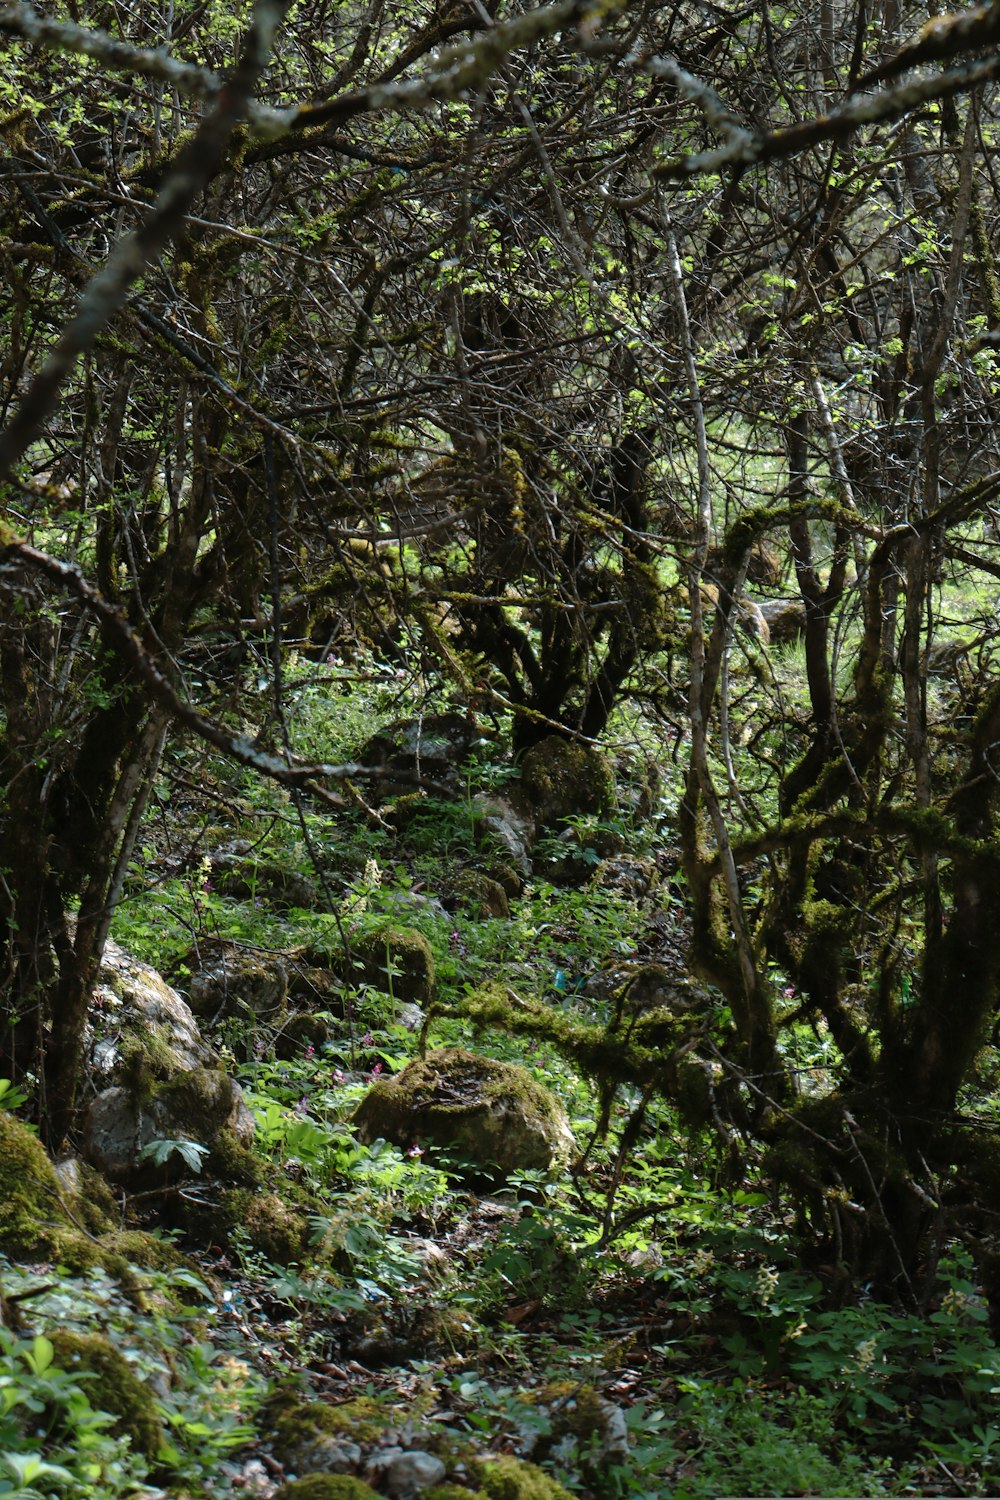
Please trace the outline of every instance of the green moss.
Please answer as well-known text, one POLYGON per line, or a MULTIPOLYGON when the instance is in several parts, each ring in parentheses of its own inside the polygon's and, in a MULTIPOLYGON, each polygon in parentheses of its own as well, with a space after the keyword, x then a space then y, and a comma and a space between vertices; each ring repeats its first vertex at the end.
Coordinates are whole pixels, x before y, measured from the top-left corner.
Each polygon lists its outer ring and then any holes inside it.
MULTIPOLYGON (((8 1113, 0 1111, 0 1249, 14 1258, 57 1258, 76 1267, 81 1263, 79 1255, 69 1259, 57 1250, 60 1245, 70 1248, 78 1239, 80 1255, 85 1257, 86 1236, 72 1221, 69 1210, 63 1201, 60 1184, 53 1165, 40 1141, 27 1127, 8 1113)), ((86 1264, 95 1265, 101 1258, 96 1246, 86 1264)))
POLYGON ((570 1149, 572 1143, 564 1113, 554 1096, 532 1079, 525 1069, 456 1048, 435 1050, 409 1064, 398 1077, 379 1081, 368 1093, 355 1114, 355 1121, 364 1140, 383 1138, 405 1146, 417 1138, 461 1151, 489 1174, 495 1169, 502 1173, 529 1168, 546 1168, 570 1149))
POLYGON ((240 1227, 244 1230, 251 1245, 273 1263, 283 1265, 301 1262, 308 1258, 309 1229, 307 1216, 292 1206, 282 1197, 273 1193, 260 1194, 238 1189, 223 1196, 222 1209, 229 1217, 229 1234, 240 1227))
POLYGON ((365 1482, 350 1476, 342 1475, 323 1475, 317 1474, 294 1480, 284 1485, 274 1493, 271 1500, 381 1500, 380 1496, 365 1482))
POLYGON ((352 939, 352 958, 362 965, 366 980, 401 1000, 423 1004, 432 998, 436 984, 434 959, 427 939, 415 929, 388 927, 377 931, 362 934, 352 939))
POLYGON ((300 1402, 271 1412, 276 1454, 285 1462, 292 1460, 295 1451, 318 1436, 343 1437, 360 1444, 376 1444, 391 1424, 383 1409, 370 1398, 359 1398, 336 1407, 322 1402, 300 1402))
POLYGON ((502 1457, 483 1463, 480 1483, 483 1494, 490 1500, 571 1500, 570 1493, 536 1466, 511 1457, 502 1457))
POLYGON ((107 1183, 100 1173, 80 1158, 71 1157, 59 1162, 55 1169, 61 1190, 62 1200, 76 1226, 94 1236, 106 1235, 118 1227, 121 1216, 119 1205, 107 1183))
POLYGON ((97 1378, 88 1383, 88 1398, 94 1407, 106 1411, 116 1418, 113 1433, 131 1438, 132 1447, 150 1459, 155 1458, 164 1436, 161 1419, 150 1392, 123 1356, 105 1337, 96 1334, 86 1335, 57 1329, 48 1335, 55 1349, 56 1364, 66 1370, 81 1369, 97 1378))
POLYGON ((170 1043, 167 1027, 158 1025, 142 1026, 125 1029, 120 1045, 121 1081, 139 1103, 149 1102, 156 1083, 168 1079, 177 1072, 177 1055, 170 1043))
POLYGON ((214 1141, 205 1165, 205 1171, 227 1183, 245 1187, 260 1187, 267 1177, 267 1167, 264 1161, 249 1147, 240 1142, 231 1130, 223 1130, 214 1141))
POLYGON ((170 1118, 184 1121, 184 1129, 189 1138, 202 1142, 213 1141, 232 1113, 238 1098, 233 1081, 218 1068, 197 1068, 179 1073, 156 1086, 154 1091, 155 1099, 166 1106, 170 1118))
POLYGON ((435 1486, 426 1492, 426 1500, 486 1500, 485 1492, 479 1489, 471 1491, 456 1484, 446 1483, 441 1485, 435 1486))
POLYGON ((614 782, 610 766, 606 758, 592 746, 575 743, 558 736, 548 736, 525 753, 521 765, 521 789, 541 826, 552 826, 574 815, 606 813, 613 808, 615 800, 614 782))
POLYGON ((141 1269, 166 1272, 182 1268, 192 1270, 201 1278, 205 1273, 169 1241, 144 1231, 133 1229, 121 1231, 102 1237, 102 1248, 109 1254, 141 1269))
POLYGON ((507 919, 510 914, 507 893, 499 882, 475 871, 465 871, 459 876, 455 886, 456 898, 479 920, 494 918, 507 919))

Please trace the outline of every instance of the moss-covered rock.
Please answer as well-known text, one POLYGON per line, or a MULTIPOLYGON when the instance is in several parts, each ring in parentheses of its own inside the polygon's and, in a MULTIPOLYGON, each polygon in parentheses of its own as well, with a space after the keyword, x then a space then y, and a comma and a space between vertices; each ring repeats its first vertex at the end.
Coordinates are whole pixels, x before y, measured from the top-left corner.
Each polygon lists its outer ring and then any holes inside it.
POLYGON ((230 1244, 237 1232, 270 1262, 284 1266, 301 1263, 310 1258, 310 1227, 307 1213, 290 1202, 282 1195, 239 1188, 223 1192, 210 1218, 213 1242, 230 1244))
POLYGON ((433 998, 436 982, 434 959, 428 940, 416 929, 391 926, 356 935, 351 940, 351 954, 354 967, 352 978, 363 977, 364 981, 392 995, 400 1001, 424 1004, 433 998))
POLYGON ((493 918, 506 919, 510 916, 507 892, 501 884, 488 876, 475 871, 464 871, 455 882, 454 893, 456 904, 469 910, 474 917, 481 920, 493 918))
POLYGON ((7 1112, 0 1111, 0 1251, 19 1260, 52 1259, 78 1271, 103 1263, 101 1250, 82 1224, 74 1223, 71 1194, 64 1197, 54 1166, 38 1138, 22 1123, 7 1112))
POLYGON ((482 741, 482 731, 474 719, 466 714, 441 713, 400 720, 385 726, 362 747, 359 758, 367 766, 381 768, 385 774, 375 790, 382 799, 411 793, 418 779, 424 778, 444 787, 459 787, 457 771, 475 745, 482 741))
POLYGON ((218 1058, 202 1037, 190 1007, 155 969, 133 958, 109 939, 101 962, 100 979, 88 1015, 85 1043, 86 1073, 96 1090, 122 1083, 135 1092, 150 1083, 166 1079, 183 1070, 216 1065, 218 1058))
POLYGON ((152 1233, 137 1229, 126 1229, 102 1236, 101 1245, 109 1256, 115 1256, 130 1265, 140 1269, 161 1272, 168 1272, 181 1269, 192 1272, 207 1283, 211 1280, 203 1269, 190 1259, 171 1242, 152 1233))
POLYGON ((274 910, 311 909, 317 905, 318 895, 315 885, 301 872, 255 856, 238 844, 217 851, 210 857, 210 876, 213 887, 221 893, 239 900, 262 902, 274 910))
POLYGON ((121 1216, 119 1206, 111 1190, 101 1174, 78 1156, 66 1156, 55 1162, 54 1167, 64 1205, 69 1211, 75 1223, 94 1236, 106 1236, 119 1226, 121 1216))
POLYGON ((626 1461, 628 1454, 628 1433, 622 1409, 604 1397, 590 1384, 573 1381, 552 1381, 542 1387, 521 1393, 521 1399, 544 1410, 548 1418, 549 1431, 538 1439, 531 1451, 533 1457, 544 1457, 570 1439, 574 1440, 583 1454, 583 1464, 588 1475, 596 1468, 603 1470, 609 1465, 626 1461))
POLYGON ((95 1408, 106 1411, 116 1418, 112 1432, 131 1440, 132 1448, 153 1460, 164 1439, 163 1425, 151 1393, 124 1357, 105 1337, 95 1334, 85 1335, 64 1330, 54 1330, 47 1334, 55 1349, 55 1364, 68 1371, 81 1370, 95 1377, 87 1385, 88 1399, 95 1408))
POLYGON ((615 802, 614 780, 607 758, 593 747, 550 735, 527 751, 521 762, 520 791, 540 827, 554 827, 567 818, 582 815, 607 813, 613 809, 615 802))
POLYGON ((300 1057, 311 1049, 316 1053, 335 1035, 331 1017, 306 1012, 296 1012, 285 1019, 274 1041, 275 1056, 283 1061, 300 1057))
POLYGON ((351 1476, 340 1474, 315 1474, 283 1484, 272 1496, 272 1500, 383 1500, 366 1482, 351 1476))
POLYGON ((368 1398, 359 1398, 337 1406, 316 1402, 301 1402, 283 1407, 279 1404, 271 1413, 273 1428, 273 1446, 276 1457, 289 1469, 299 1475, 352 1472, 362 1465, 363 1448, 376 1443, 385 1435, 391 1424, 382 1409, 368 1398))
POLYGON ((145 1293, 142 1279, 133 1268, 160 1270, 189 1264, 183 1255, 166 1242, 141 1231, 118 1229, 119 1216, 112 1195, 97 1173, 73 1159, 74 1170, 67 1172, 67 1163, 61 1163, 65 1184, 36 1136, 14 1117, 0 1110, 0 1252, 22 1262, 49 1261, 80 1275, 98 1267, 120 1282, 127 1294, 141 1306, 145 1293))
POLYGON ((758 608, 767 625, 770 643, 774 646, 791 645, 804 638, 806 627, 806 607, 800 599, 760 601, 758 608))
POLYGON ((245 1142, 253 1137, 254 1123, 237 1084, 218 1068, 195 1068, 135 1093, 124 1085, 106 1089, 92 1102, 84 1124, 83 1141, 86 1158, 110 1180, 141 1189, 159 1186, 182 1173, 185 1161, 177 1152, 162 1166, 144 1159, 145 1149, 157 1141, 187 1139, 212 1148, 225 1131, 245 1142))
POLYGON ((486 1500, 571 1500, 569 1492, 535 1465, 507 1456, 485 1461, 477 1477, 486 1500))
POLYGON ((185 964, 191 975, 188 985, 188 998, 192 1011, 199 1016, 228 1016, 265 1017, 272 1021, 283 1013, 288 992, 288 973, 284 961, 272 954, 259 952, 234 943, 218 942, 203 946, 186 957, 185 964))
POLYGON ((565 1113, 555 1097, 520 1067, 452 1048, 429 1052, 424 1059, 416 1059, 397 1077, 378 1081, 362 1101, 354 1117, 361 1138, 367 1142, 382 1138, 403 1146, 426 1142, 459 1151, 487 1175, 548 1167, 567 1158, 574 1144, 565 1113))

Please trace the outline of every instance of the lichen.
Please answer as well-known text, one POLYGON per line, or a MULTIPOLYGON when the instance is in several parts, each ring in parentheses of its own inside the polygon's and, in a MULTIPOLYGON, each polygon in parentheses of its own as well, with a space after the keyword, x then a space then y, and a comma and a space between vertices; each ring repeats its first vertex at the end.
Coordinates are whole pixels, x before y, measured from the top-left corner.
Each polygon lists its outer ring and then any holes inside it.
POLYGON ((87 1386, 88 1399, 95 1408, 106 1411, 116 1419, 112 1430, 116 1435, 129 1438, 134 1449, 151 1459, 155 1459, 164 1437, 162 1421, 150 1392, 121 1353, 103 1336, 95 1334, 84 1335, 66 1330, 54 1330, 48 1335, 54 1347, 56 1364, 67 1370, 79 1369, 95 1377, 87 1386))

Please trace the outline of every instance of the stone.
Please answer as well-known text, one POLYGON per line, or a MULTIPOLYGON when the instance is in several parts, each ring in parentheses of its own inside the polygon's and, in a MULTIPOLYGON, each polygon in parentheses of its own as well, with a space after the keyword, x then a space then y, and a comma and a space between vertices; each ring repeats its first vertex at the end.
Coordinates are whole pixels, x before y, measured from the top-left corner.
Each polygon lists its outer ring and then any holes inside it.
POLYGON ((571 1496, 565 1488, 534 1465, 510 1456, 489 1458, 477 1466, 476 1479, 486 1500, 571 1500, 571 1496))
POLYGON ((318 904, 319 898, 316 886, 300 872, 257 857, 249 852, 250 846, 244 841, 238 840, 209 856, 208 871, 211 884, 218 892, 236 899, 262 903, 277 911, 296 909, 312 910, 318 904))
POLYGON ((436 982, 434 959, 427 939, 417 929, 393 926, 355 935, 351 939, 351 956, 355 983, 359 978, 394 997, 397 1001, 424 1004, 433 998, 436 982))
POLYGON ((159 1183, 184 1171, 184 1157, 178 1152, 162 1166, 154 1166, 143 1155, 147 1147, 160 1140, 187 1140, 211 1148, 225 1131, 244 1145, 253 1137, 254 1123, 238 1084, 218 1069, 198 1068, 149 1086, 147 1093, 116 1085, 102 1091, 91 1103, 84 1122, 83 1147, 85 1158, 111 1181, 133 1186, 152 1177, 159 1183))
POLYGON ((445 1464, 441 1460, 426 1452, 418 1450, 408 1451, 396 1448, 383 1450, 372 1465, 372 1473, 380 1477, 379 1482, 384 1483, 392 1500, 411 1500, 420 1493, 443 1480, 447 1472, 445 1464))
POLYGON ((182 1071, 213 1065, 219 1059, 201 1035, 195 1016, 187 1003, 153 968, 131 957, 112 940, 108 940, 89 1013, 85 1038, 85 1070, 91 1083, 98 1089, 120 1082, 140 1064, 157 1077, 165 1078, 182 1071))
POLYGON ((289 1481, 273 1492, 272 1500, 383 1500, 366 1482, 353 1476, 333 1474, 315 1474, 289 1481))
POLYGON ((539 827, 554 827, 571 817, 610 812, 616 803, 612 772, 606 757, 594 747, 554 735, 542 739, 525 753, 521 761, 519 791, 539 827))
POLYGON ((288 992, 288 971, 280 958, 228 942, 211 942, 188 954, 185 963, 191 974, 188 989, 189 1004, 196 1015, 214 1018, 238 1015, 273 1018, 283 1010, 288 992))
POLYGON ((593 879, 595 885, 620 891, 635 900, 639 900, 649 895, 660 883, 659 871, 654 861, 638 855, 624 853, 602 860, 595 871, 593 879))
POLYGON ((479 920, 495 919, 509 919, 510 913, 507 893, 501 884, 487 876, 476 871, 466 870, 459 875, 455 883, 454 894, 456 904, 466 908, 479 920))
POLYGON ((599 1394, 592 1385, 575 1382, 557 1381, 522 1394, 524 1399, 545 1413, 548 1419, 546 1432, 535 1433, 528 1451, 535 1457, 545 1458, 555 1449, 568 1449, 572 1440, 586 1453, 586 1469, 602 1473, 608 1464, 620 1464, 627 1460, 629 1451, 628 1432, 623 1412, 617 1405, 599 1394))
POLYGON ((55 1366, 69 1372, 82 1371, 92 1377, 86 1387, 92 1406, 113 1415, 112 1434, 130 1439, 133 1448, 153 1461, 167 1436, 147 1381, 139 1376, 123 1355, 103 1335, 78 1333, 56 1328, 48 1334, 53 1346, 55 1366))
POLYGON ((444 789, 452 789, 458 785, 457 771, 474 747, 484 740, 482 730, 471 715, 451 713, 421 715, 411 719, 400 719, 383 727, 361 749, 359 759, 367 767, 377 768, 385 774, 375 785, 376 794, 383 798, 412 792, 422 780, 444 789))
POLYGON ((414 1060, 395 1078, 379 1080, 361 1102, 353 1118, 361 1140, 369 1142, 382 1138, 404 1147, 427 1142, 461 1152, 486 1176, 530 1169, 545 1169, 568 1159, 574 1142, 564 1110, 554 1096, 520 1067, 453 1048, 430 1051, 424 1058, 414 1060))
POLYGON ((800 599, 781 600, 783 599, 760 601, 758 608, 767 626, 771 646, 793 644, 804 637, 806 626, 806 607, 800 599))
POLYGON ((519 896, 523 880, 530 879, 532 872, 531 850, 536 839, 536 824, 527 809, 519 810, 508 800, 495 798, 476 803, 473 812, 476 842, 490 857, 491 877, 504 886, 508 896, 519 896), (501 879, 501 869, 508 872, 506 879, 501 879))

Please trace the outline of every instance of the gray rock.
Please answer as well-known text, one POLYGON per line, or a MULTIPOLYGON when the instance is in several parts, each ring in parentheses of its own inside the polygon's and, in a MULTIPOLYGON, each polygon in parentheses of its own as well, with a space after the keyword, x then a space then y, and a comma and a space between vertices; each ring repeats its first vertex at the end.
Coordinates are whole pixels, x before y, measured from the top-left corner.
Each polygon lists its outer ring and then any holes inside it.
POLYGON ((272 1016, 284 1007, 288 992, 288 972, 281 959, 230 943, 213 943, 188 956, 187 965, 192 975, 188 989, 190 1007, 197 1015, 210 1017, 239 1015, 272 1016))
POLYGON ((771 645, 781 645, 792 644, 804 637, 806 625, 806 609, 804 603, 799 599, 760 601, 758 609, 766 624, 771 645))
POLYGON ((134 1186, 149 1178, 161 1184, 165 1176, 178 1176, 191 1169, 177 1151, 163 1166, 143 1158, 145 1149, 158 1141, 187 1140, 210 1148, 226 1130, 246 1144, 254 1134, 254 1123, 238 1084, 219 1070, 200 1068, 181 1073, 141 1094, 121 1085, 105 1089, 92 1101, 83 1126, 83 1152, 86 1159, 110 1180, 134 1186))
POLYGON ((408 1451, 397 1448, 388 1448, 375 1455, 369 1466, 370 1474, 384 1484, 393 1500, 410 1500, 419 1493, 441 1482, 447 1473, 443 1462, 429 1453, 418 1450, 408 1451))
POLYGON ((96 990, 91 1005, 85 1037, 85 1066, 88 1077, 97 1089, 118 1083, 139 1049, 154 1073, 160 1077, 217 1063, 217 1056, 201 1035, 193 1011, 153 968, 131 957, 110 939, 106 946, 96 990))
POLYGON ((481 845, 490 846, 522 876, 527 879, 532 875, 531 851, 536 837, 535 821, 523 812, 519 812, 509 801, 497 798, 478 804, 475 811, 477 840, 481 845))
POLYGON ((301 1440, 287 1448, 285 1455, 290 1467, 300 1476, 321 1473, 356 1473, 362 1462, 362 1447, 341 1435, 335 1435, 316 1432, 304 1436, 301 1440))

